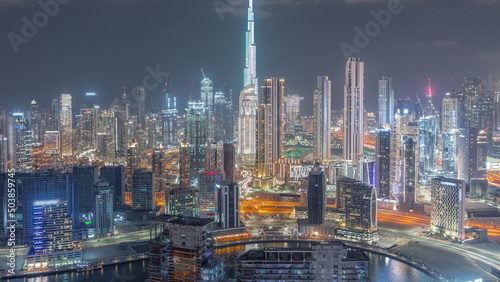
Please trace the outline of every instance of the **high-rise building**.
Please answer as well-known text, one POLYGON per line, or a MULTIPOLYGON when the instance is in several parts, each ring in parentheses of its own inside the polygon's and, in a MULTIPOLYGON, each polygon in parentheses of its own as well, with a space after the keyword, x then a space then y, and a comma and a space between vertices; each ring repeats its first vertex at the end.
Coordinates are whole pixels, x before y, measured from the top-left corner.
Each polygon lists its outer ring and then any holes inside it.
MULTIPOLYGON (((419 173, 422 175, 430 173, 434 173, 436 166, 436 162, 437 158, 436 153, 436 148, 438 137, 438 126, 437 117, 433 115, 429 116, 421 117, 418 123, 419 159, 419 173)), ((420 177, 421 179, 425 179, 427 177, 420 177)))
POLYGON ((140 167, 140 160, 138 143, 134 141, 129 144, 127 150, 126 157, 127 163, 126 161, 125 179, 126 183, 125 188, 126 186, 126 191, 131 191, 132 183, 132 177, 133 173, 136 169, 140 167))
POLYGON ((57 200, 43 201, 35 201, 32 208, 34 231, 33 238, 32 247, 35 254, 66 250, 71 250, 73 246, 72 219, 68 211, 67 202, 57 200))
POLYGON ((149 241, 149 256, 148 277, 147 282, 160 281, 209 281, 218 282, 224 281, 223 259, 215 257, 212 248, 212 232, 213 220, 207 219, 167 215, 163 215, 150 220, 162 225, 164 231, 154 239, 149 241))
POLYGON ((144 87, 140 86, 134 88, 135 92, 136 93, 131 93, 134 98, 134 99, 137 104, 138 112, 138 125, 142 127, 143 128, 146 126, 145 119, 146 112, 145 108, 146 90, 144 87))
POLYGON ((192 177, 197 175, 199 171, 205 168, 205 152, 208 138, 209 114, 207 108, 203 102, 189 102, 186 111, 186 120, 185 135, 189 143, 191 164, 190 162, 191 175, 192 177))
POLYGON ((314 119, 313 126, 313 159, 317 161, 325 160, 329 160, 331 156, 331 135, 330 131, 331 123, 331 99, 332 95, 331 88, 331 82, 327 76, 318 76, 316 87, 313 92, 313 115, 314 119))
POLYGON ((441 128, 442 132, 453 132, 459 129, 460 115, 459 117, 460 110, 459 99, 453 93, 449 92, 445 94, 445 95, 442 101, 442 112, 441 123, 442 121, 441 128))
POLYGON ((390 175, 391 153, 391 133, 390 129, 379 128, 377 131, 376 148, 375 181, 375 187, 376 187, 378 196, 382 198, 389 198, 391 190, 390 187, 390 175))
POLYGON ((403 147, 404 145, 404 163, 403 167, 404 171, 404 180, 401 182, 404 183, 403 201, 411 203, 415 202, 416 198, 416 189, 418 176, 417 175, 417 141, 413 138, 408 136, 404 136, 403 147))
POLYGON ((27 115, 30 129, 32 131, 32 135, 33 143, 41 143, 43 140, 43 131, 41 131, 42 124, 41 123, 41 116, 37 102, 33 99, 30 104, 30 108, 27 115))
POLYGON ((33 222, 33 235, 30 244, 32 246, 29 251, 25 263, 24 268, 28 270, 38 269, 55 268, 74 264, 82 261, 82 251, 74 247, 73 243, 72 218, 68 211, 68 202, 57 199, 42 201, 35 201, 32 208, 29 212, 32 214, 33 222))
POLYGON ((249 0, 249 6, 247 10, 247 28, 245 32, 245 54, 243 74, 243 89, 240 93, 239 98, 238 136, 238 146, 237 150, 239 158, 238 162, 244 165, 255 165, 256 157, 256 113, 258 105, 258 85, 256 65, 256 45, 255 40, 254 17, 253 0, 249 0))
POLYGON ((234 182, 235 180, 235 159, 236 157, 235 148, 234 144, 226 143, 224 143, 223 146, 224 162, 223 166, 223 170, 225 174, 225 180, 230 182, 234 182))
POLYGON ((166 214, 175 215, 194 217, 199 217, 198 190, 191 188, 176 188, 166 191, 166 214))
POLYGON ((95 184, 94 189, 94 197, 92 202, 94 217, 95 235, 98 237, 114 234, 115 230, 114 215, 114 197, 113 192, 114 188, 108 182, 104 181, 100 181, 95 184))
POLYGON ((115 210, 123 205, 123 201, 124 197, 123 197, 125 190, 125 170, 123 166, 103 166, 100 171, 100 177, 109 184, 113 188, 113 192, 114 202, 113 206, 115 210))
POLYGON ((8 166, 8 139, 5 135, 1 134, 0 135, 0 173, 2 173, 7 172, 8 166))
POLYGON ((263 281, 288 280, 293 281, 365 281, 369 280, 369 258, 363 251, 349 248, 340 241, 330 241, 332 242, 313 243, 311 247, 289 248, 269 248, 250 250, 241 255, 238 260, 240 273, 239 281, 246 282, 254 281, 258 280, 263 281), (279 269, 278 273, 275 271, 279 269))
POLYGON ((364 135, 364 82, 364 63, 358 58, 348 58, 346 65, 346 82, 344 88, 344 112, 343 135, 343 159, 348 160, 358 160, 363 153, 364 135))
POLYGON ((179 168, 180 188, 189 188, 191 187, 190 183, 191 183, 190 154, 190 148, 189 143, 185 137, 180 143, 179 152, 179 168))
POLYGON ((157 149, 153 149, 152 158, 152 170, 155 176, 155 189, 157 192, 164 191, 165 187, 165 181, 164 164, 163 162, 164 152, 162 148, 155 148, 157 149))
POLYGON ((457 141, 457 157, 456 161, 458 174, 458 179, 464 180, 468 182, 471 178, 482 179, 486 179, 486 164, 488 144, 487 141, 487 131, 473 128, 463 128, 459 130, 457 141))
POLYGON ((73 135, 72 128, 73 130, 72 98, 70 94, 61 94, 60 107, 57 112, 59 113, 59 128, 53 129, 54 130, 59 130, 61 134, 61 152, 62 156, 73 156, 73 135))
POLYGON ((213 111, 214 119, 214 140, 217 141, 230 142, 234 142, 234 137, 233 133, 234 129, 234 118, 232 98, 232 91, 230 91, 230 97, 228 98, 225 97, 225 93, 221 91, 217 91, 214 95, 214 107, 213 111))
POLYGON ((200 82, 201 92, 201 102, 203 102, 207 108, 209 112, 213 112, 214 100, 213 82, 207 77, 206 77, 203 72, 203 78, 200 82))
POLYGON ((18 172, 31 172, 32 168, 32 132, 29 128, 28 122, 26 118, 24 113, 18 112, 14 112, 10 118, 9 135, 11 138, 7 139, 10 141, 9 146, 9 159, 11 163, 10 167, 15 169, 17 173, 18 172))
POLYGON ((286 133, 294 133, 295 131, 295 124, 297 120, 300 116, 300 102, 305 99, 303 98, 305 97, 301 97, 296 94, 291 94, 293 95, 288 95, 284 97, 285 106, 286 110, 286 133))
POLYGON ((312 169, 309 173, 308 180, 307 198, 308 200, 308 222, 311 224, 323 224, 325 219, 326 207, 326 177, 325 173, 317 163, 312 169))
POLYGON ((94 166, 80 166, 78 167, 73 167, 73 173, 77 174, 79 179, 79 206, 81 214, 83 217, 82 221, 91 221, 92 219, 90 215, 92 211, 92 203, 94 200, 94 186, 98 179, 98 167, 94 166))
POLYGON ((141 168, 134 171, 132 178, 132 210, 143 211, 147 212, 150 211, 154 211, 156 207, 155 204, 155 177, 154 173, 141 168))
POLYGON ((431 231, 436 234, 449 236, 459 240, 464 239, 465 235, 465 181, 456 179, 440 177, 431 179, 431 231))
POLYGON ((33 239, 33 204, 36 201, 47 201, 56 199, 60 199, 67 202, 68 206, 68 213, 72 216, 73 230, 76 236, 79 229, 80 204, 79 193, 80 188, 78 175, 74 174, 64 174, 56 173, 52 170, 42 171, 30 174, 17 174, 20 178, 18 182, 18 188, 19 194, 18 199, 21 203, 23 207, 23 230, 22 243, 29 244, 33 239))
POLYGON ((370 242, 376 239, 377 233, 377 198, 376 189, 359 181, 345 177, 337 180, 337 194, 342 196, 337 198, 337 206, 339 206, 339 198, 343 205, 343 209, 345 212, 345 227, 340 228, 336 231, 339 236, 343 238, 348 238, 349 240, 370 242))
POLYGON ((239 98, 238 136, 238 149, 239 163, 246 165, 255 165, 256 157, 256 115, 258 104, 258 96, 256 93, 255 86, 252 84, 245 87, 241 92, 239 98))
POLYGON ((179 139, 177 135, 178 127, 178 120, 177 122, 178 111, 176 107, 176 101, 175 96, 172 102, 170 96, 167 100, 167 108, 161 112, 162 121, 163 143, 162 143, 164 147, 175 146, 179 144, 179 139))
POLYGON ((233 182, 223 182, 216 185, 216 214, 217 221, 221 227, 225 229, 229 228, 233 228, 240 227, 240 208, 239 193, 240 189, 238 184, 233 182))
POLYGON ((256 158, 257 172, 259 176, 274 176, 275 174, 273 167, 284 155, 285 118, 284 105, 285 80, 282 78, 280 79, 274 78, 265 79, 262 89, 262 95, 260 104, 257 110, 257 154, 256 158))
POLYGON ((98 114, 99 108, 88 108, 86 109, 81 109, 80 114, 80 123, 77 129, 79 139, 74 141, 79 142, 79 149, 83 151, 91 149, 95 149, 97 146, 98 121, 98 114))
POLYGON ((210 143, 209 141, 206 149, 205 164, 205 169, 208 170, 220 171, 224 171, 224 153, 223 144, 225 144, 221 141, 219 142, 215 142, 211 141, 210 143))
POLYGON ((394 91, 392 85, 392 76, 383 76, 379 81, 379 86, 378 109, 378 120, 379 126, 384 127, 390 127, 393 121, 394 115, 394 91))
POLYGON ((256 89, 257 87, 256 59, 256 48, 255 37, 254 22, 255 18, 254 17, 253 0, 249 0, 249 6, 247 10, 247 29, 245 33, 245 65, 243 73, 243 87, 245 88, 250 85, 253 85, 256 89))

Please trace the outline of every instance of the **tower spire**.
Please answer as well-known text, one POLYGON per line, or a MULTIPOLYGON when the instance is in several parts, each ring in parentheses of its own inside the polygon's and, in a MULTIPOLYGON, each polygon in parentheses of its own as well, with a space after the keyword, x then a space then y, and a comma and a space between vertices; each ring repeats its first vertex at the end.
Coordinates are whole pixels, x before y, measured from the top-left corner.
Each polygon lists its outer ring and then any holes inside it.
POLYGON ((254 17, 253 0, 249 0, 248 14, 247 25, 247 29, 245 35, 245 60, 244 75, 243 88, 251 84, 255 84, 257 75, 256 72, 256 46, 254 37, 255 33, 254 26, 254 17))

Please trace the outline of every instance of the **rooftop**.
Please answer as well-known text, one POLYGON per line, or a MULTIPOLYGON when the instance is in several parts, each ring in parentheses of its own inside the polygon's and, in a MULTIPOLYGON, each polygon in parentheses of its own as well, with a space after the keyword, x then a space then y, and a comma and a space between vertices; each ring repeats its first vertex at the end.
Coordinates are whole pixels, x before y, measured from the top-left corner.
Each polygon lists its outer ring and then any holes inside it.
POLYGON ((204 226, 209 224, 214 221, 212 219, 198 218, 194 217, 190 217, 171 215, 161 215, 151 219, 149 220, 153 222, 166 223, 170 223, 182 225, 197 226, 204 226))

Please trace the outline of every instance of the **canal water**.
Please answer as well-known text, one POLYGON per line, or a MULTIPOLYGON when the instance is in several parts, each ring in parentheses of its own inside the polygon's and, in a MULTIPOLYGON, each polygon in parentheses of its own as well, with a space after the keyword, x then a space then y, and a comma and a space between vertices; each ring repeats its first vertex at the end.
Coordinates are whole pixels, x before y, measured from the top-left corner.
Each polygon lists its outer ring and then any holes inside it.
MULTIPOLYGON (((127 282, 145 281, 147 277, 147 268, 148 260, 139 261, 111 266, 107 266, 100 270, 96 270, 84 272, 76 272, 64 273, 33 278, 21 279, 12 279, 6 281, 17 282, 25 281, 30 282, 50 282, 54 281, 61 282, 71 282, 75 281, 82 282, 127 282)), ((385 281, 412 282, 417 281, 422 282, 434 280, 423 272, 404 263, 384 256, 372 253, 368 253, 370 260, 370 266, 369 273, 371 281, 385 281)), ((225 257, 225 268, 228 281, 234 280, 237 276, 236 268, 237 264, 236 260, 239 255, 246 250, 258 247, 254 245, 231 247, 216 250, 217 255, 225 257)))

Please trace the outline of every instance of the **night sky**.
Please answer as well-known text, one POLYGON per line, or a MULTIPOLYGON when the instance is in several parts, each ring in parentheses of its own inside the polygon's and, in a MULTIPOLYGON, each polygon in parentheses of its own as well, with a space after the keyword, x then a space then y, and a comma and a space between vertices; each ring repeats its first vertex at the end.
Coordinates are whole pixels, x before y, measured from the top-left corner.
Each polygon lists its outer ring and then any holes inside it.
MULTIPOLYGON (((85 101, 85 92, 98 92, 100 104, 105 107, 126 88, 141 85, 144 77, 148 75, 147 67, 154 69, 158 65, 161 71, 170 73, 173 91, 180 99, 180 108, 185 106, 191 93, 193 99, 199 99, 199 82, 202 78, 201 67, 214 82, 214 89, 218 90, 226 83, 225 90, 232 89, 236 104, 242 85, 247 0, 218 0, 228 8, 220 17, 210 0, 63 0, 69 3, 60 6, 58 12, 28 40, 27 44, 21 43, 16 54, 7 34, 22 36, 23 16, 33 23, 33 14, 44 10, 33 0, 0 0, 0 106, 11 108, 17 106, 25 109, 33 98, 45 107, 62 93, 72 93, 76 106, 85 101)), ((382 75, 392 74, 396 98, 424 96, 428 78, 432 79, 437 105, 444 92, 460 87, 464 76, 480 76, 500 81, 500 0, 415 0, 401 2, 402 12, 392 15, 390 22, 373 37, 368 45, 353 55, 365 61, 365 106, 368 111, 377 110, 378 81, 382 75)), ((256 14, 257 71, 260 78, 275 76, 286 78, 287 94, 298 94, 307 98, 301 107, 304 114, 312 114, 312 93, 317 75, 329 75, 333 84, 333 109, 342 109, 346 59, 339 46, 343 42, 354 45, 355 27, 362 29, 375 18, 369 12, 387 9, 389 1, 362 0, 256 0, 256 14)), ((162 86, 148 91, 147 103, 159 105, 162 86)))

